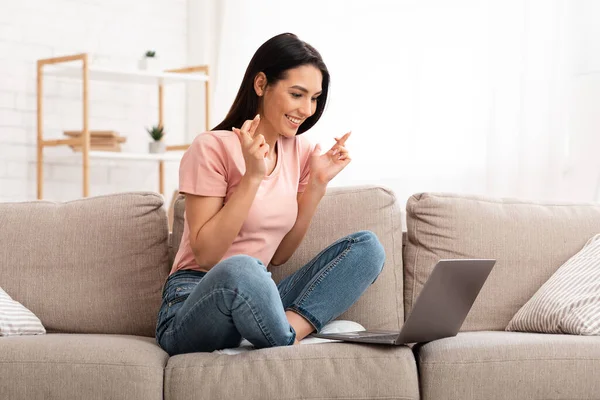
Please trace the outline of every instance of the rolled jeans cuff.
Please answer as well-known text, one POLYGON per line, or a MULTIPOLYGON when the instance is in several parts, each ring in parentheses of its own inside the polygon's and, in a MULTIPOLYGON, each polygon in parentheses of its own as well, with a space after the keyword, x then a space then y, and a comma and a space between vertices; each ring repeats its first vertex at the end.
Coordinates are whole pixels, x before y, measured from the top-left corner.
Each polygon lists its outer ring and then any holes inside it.
POLYGON ((307 320, 315 329, 317 333, 322 329, 323 325, 323 324, 319 319, 315 317, 308 311, 300 306, 299 306, 294 305, 287 308, 286 307, 286 311, 292 311, 298 314, 307 320))
POLYGON ((296 333, 295 329, 290 325, 290 329, 292 333, 292 338, 291 336, 290 342, 287 343, 288 347, 290 345, 293 345, 295 342, 297 334, 296 333))

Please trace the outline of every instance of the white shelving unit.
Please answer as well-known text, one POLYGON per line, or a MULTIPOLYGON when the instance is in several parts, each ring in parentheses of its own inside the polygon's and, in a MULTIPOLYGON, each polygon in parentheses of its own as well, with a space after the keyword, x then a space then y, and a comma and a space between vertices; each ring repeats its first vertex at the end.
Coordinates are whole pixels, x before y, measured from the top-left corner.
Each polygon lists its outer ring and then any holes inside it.
POLYGON ((89 154, 90 158, 95 159, 127 160, 136 161, 180 161, 182 154, 181 152, 173 153, 152 154, 148 153, 135 153, 100 151, 90 151, 89 154))
MULTIPOLYGON (((203 75, 188 73, 165 72, 159 71, 127 70, 119 70, 92 66, 89 69, 89 79, 96 81, 106 81, 127 83, 148 84, 153 84, 155 85, 188 82, 206 82, 209 80, 207 75, 203 75)), ((71 65, 51 65, 44 72, 45 76, 63 77, 81 80, 82 76, 82 68, 71 65)))
POLYGON ((167 146, 167 152, 160 154, 122 152, 100 151, 92 151, 90 144, 89 111, 89 81, 104 81, 155 85, 158 87, 159 111, 158 125, 163 126, 164 97, 163 93, 165 84, 193 82, 205 82, 205 112, 206 130, 209 130, 209 69, 207 65, 195 66, 163 71, 122 70, 90 66, 88 62, 88 55, 84 53, 75 55, 37 60, 37 199, 43 199, 43 178, 44 166, 43 151, 44 147, 48 147, 68 145, 81 145, 81 150, 83 177, 83 197, 87 197, 89 193, 89 172, 91 159, 159 162, 159 192, 164 195, 164 162, 173 161, 179 161, 182 155, 182 151, 188 148, 189 144, 167 146), (52 140, 45 140, 43 136, 43 76, 50 76, 76 79, 82 81, 83 99, 83 125, 81 137, 52 140), (64 64, 80 61, 81 65, 64 64))

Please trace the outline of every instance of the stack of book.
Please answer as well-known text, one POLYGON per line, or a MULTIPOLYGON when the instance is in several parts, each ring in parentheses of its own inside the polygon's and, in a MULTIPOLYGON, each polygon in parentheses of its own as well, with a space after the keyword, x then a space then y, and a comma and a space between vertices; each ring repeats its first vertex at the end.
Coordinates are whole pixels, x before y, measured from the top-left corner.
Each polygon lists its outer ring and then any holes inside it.
MULTIPOLYGON (((121 152, 121 143, 125 142, 127 138, 120 136, 117 132, 111 131, 90 131, 90 150, 97 151, 106 151, 121 152)), ((71 138, 80 138, 82 134, 82 131, 64 131, 65 135, 71 138)), ((76 152, 80 152, 82 148, 82 144, 69 145, 76 152)))

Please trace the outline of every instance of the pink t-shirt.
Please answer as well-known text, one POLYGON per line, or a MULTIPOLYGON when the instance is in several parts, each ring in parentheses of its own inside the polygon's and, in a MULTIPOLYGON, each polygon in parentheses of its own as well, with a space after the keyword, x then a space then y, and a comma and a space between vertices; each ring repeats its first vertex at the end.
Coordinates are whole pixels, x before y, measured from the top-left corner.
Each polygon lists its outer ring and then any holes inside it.
MULTIPOLYGON (((262 181, 242 228, 222 259, 241 254, 252 256, 268 265, 282 239, 291 229, 295 223, 298 210, 297 193, 304 191, 309 175, 309 157, 313 147, 303 136, 288 138, 279 136, 277 143, 277 161, 273 172, 262 181)), ((245 172, 245 163, 238 137, 232 131, 209 131, 197 136, 181 160, 179 174, 179 192, 197 195, 223 197, 225 204, 235 191, 245 172)), ((196 262, 190 245, 187 218, 184 213, 184 230, 179 248, 171 270, 171 274, 179 270, 188 269, 200 270, 196 262)))

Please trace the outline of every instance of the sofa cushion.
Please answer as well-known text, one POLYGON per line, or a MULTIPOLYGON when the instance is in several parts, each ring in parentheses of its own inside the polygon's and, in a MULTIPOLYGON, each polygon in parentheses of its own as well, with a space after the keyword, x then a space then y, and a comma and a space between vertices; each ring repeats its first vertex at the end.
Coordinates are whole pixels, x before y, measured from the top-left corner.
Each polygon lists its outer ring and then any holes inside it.
POLYGON ((600 204, 546 204, 516 200, 446 194, 426 193, 412 196, 407 203, 407 226, 408 240, 404 255, 405 310, 408 314, 437 260, 444 258, 497 258, 496 264, 463 325, 461 330, 504 330, 512 317, 519 310, 562 264, 582 248, 589 238, 600 231, 600 204))
POLYGON ((130 336, 62 334, 50 334, 41 336, 29 336, 0 338, 0 397, 4 399, 152 399, 159 400, 163 398, 163 372, 169 356, 157 346, 152 338, 130 336))
POLYGON ((13 299, 0 287, 0 336, 27 335, 45 334, 46 331, 40 320, 29 310, 21 304, 13 299))
POLYGON ((415 348, 420 376, 422 400, 435 399, 459 400, 478 399, 557 399, 597 399, 600 392, 600 337, 503 332, 464 332, 455 337, 431 342, 415 348))
POLYGON ((553 333, 562 333, 586 335, 600 335, 600 234, 590 239, 581 251, 572 257, 555 272, 552 276, 516 314, 508 324, 506 331, 523 331, 553 333))
MULTIPOLYGON (((285 265, 269 268, 276 283, 296 271, 308 262, 327 246, 343 236, 362 230, 371 230, 377 235, 385 250, 386 259, 383 271, 375 282, 350 309, 337 319, 356 321, 369 329, 399 329, 403 322, 402 242, 401 218, 399 205, 393 193, 386 188, 372 186, 340 187, 329 188, 326 195, 322 200, 313 219, 310 227, 303 241, 293 256, 285 265)), ((183 195, 176 200, 172 244, 173 248, 178 249, 183 230, 185 205, 183 195)))
POLYGON ((0 284, 11 296, 37 315, 49 332, 134 334, 153 337, 157 315, 161 300, 161 290, 168 273, 167 219, 161 196, 153 193, 122 193, 95 197, 61 203, 38 201, 18 203, 0 203, 0 284))
POLYGON ((404 346, 395 347, 338 343, 289 346, 256 350, 236 355, 226 355, 214 353, 195 353, 175 356, 170 358, 165 371, 165 400, 172 400, 204 398, 209 399, 243 399, 247 400, 290 399, 419 399, 418 379, 414 356, 409 348, 404 346))

